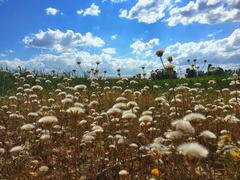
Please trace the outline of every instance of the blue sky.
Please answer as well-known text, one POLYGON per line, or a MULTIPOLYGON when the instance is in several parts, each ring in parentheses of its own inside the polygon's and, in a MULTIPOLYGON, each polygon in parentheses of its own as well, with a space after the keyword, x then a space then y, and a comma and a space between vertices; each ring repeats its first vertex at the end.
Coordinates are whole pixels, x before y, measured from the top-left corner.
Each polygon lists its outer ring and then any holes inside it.
POLYGON ((209 62, 217 66, 220 65, 227 68, 240 66, 240 0, 195 0, 191 1, 181 0, 98 0, 94 1, 88 0, 43 0, 39 1, 27 0, 0 0, 0 21, 1 25, 0 42, 0 65, 12 68, 19 66, 24 66, 34 69, 43 69, 47 71, 54 69, 64 71, 70 70, 77 67, 75 61, 81 61, 84 69, 88 69, 95 66, 96 59, 101 61, 100 67, 100 71, 107 70, 112 76, 117 68, 121 68, 123 74, 132 75, 139 72, 142 66, 146 66, 147 71, 161 67, 159 60, 155 55, 155 51, 159 48, 165 49, 165 58, 171 54, 174 58, 174 62, 178 68, 185 68, 187 59, 197 58, 199 63, 203 63, 203 59, 207 58, 209 62))

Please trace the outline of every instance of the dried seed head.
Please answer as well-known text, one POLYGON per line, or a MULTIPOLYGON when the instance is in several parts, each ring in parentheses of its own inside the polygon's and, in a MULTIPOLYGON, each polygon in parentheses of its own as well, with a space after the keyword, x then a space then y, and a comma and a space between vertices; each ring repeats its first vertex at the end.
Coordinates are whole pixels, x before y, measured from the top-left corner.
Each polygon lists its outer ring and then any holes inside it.
POLYGON ((188 115, 184 116, 183 120, 191 122, 200 122, 206 120, 206 117, 203 115, 199 113, 189 113, 191 114, 186 114, 188 115))
POLYGON ((47 116, 40 118, 38 121, 38 123, 46 125, 50 125, 58 122, 58 121, 57 117, 53 116, 47 116))
POLYGON ((36 127, 32 124, 26 124, 22 126, 21 129, 21 130, 26 131, 30 131, 34 129, 36 127))
POLYGON ((119 172, 119 176, 128 176, 129 174, 130 173, 126 170, 122 170, 120 171, 119 172))
POLYGON ((208 155, 208 151, 205 147, 201 145, 197 142, 189 142, 191 143, 186 143, 179 146, 178 147, 177 149, 180 154, 184 155, 187 159, 187 160, 191 161, 194 160, 198 160, 202 158, 206 158, 208 155))
POLYGON ((216 139, 217 138, 215 134, 212 132, 208 130, 204 130, 206 131, 202 131, 199 136, 204 138, 207 139, 216 139))

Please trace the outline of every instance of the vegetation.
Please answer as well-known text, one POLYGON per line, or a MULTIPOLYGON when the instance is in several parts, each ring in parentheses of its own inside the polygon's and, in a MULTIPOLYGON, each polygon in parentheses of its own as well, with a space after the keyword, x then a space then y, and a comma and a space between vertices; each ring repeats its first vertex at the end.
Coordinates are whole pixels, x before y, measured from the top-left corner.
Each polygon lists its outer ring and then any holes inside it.
POLYGON ((235 74, 228 76, 209 76, 185 79, 150 80, 146 79, 132 79, 122 78, 120 69, 116 79, 97 78, 97 72, 90 78, 78 78, 73 74, 56 75, 54 71, 50 74, 33 73, 24 70, 13 73, 2 69, 0 73, 1 96, 0 106, 0 179, 121 179, 240 179, 240 163, 240 105, 239 76, 235 74))
MULTIPOLYGON (((40 81, 38 84, 44 87, 44 92, 48 93, 50 91, 57 88, 58 83, 62 83, 65 78, 71 78, 71 85, 73 86, 79 84, 86 84, 88 87, 91 83, 91 79, 84 77, 80 77, 74 76, 70 73, 59 74, 35 73, 34 79, 27 81, 31 86, 36 84, 35 80, 38 78, 40 81), (46 81, 47 79, 51 81, 51 87, 46 81)), ((31 73, 27 71, 14 71, 0 70, 0 96, 8 95, 12 95, 17 92, 16 85, 16 74, 26 78, 26 76, 31 73)), ((175 79, 174 82, 177 86, 184 83, 188 83, 189 87, 194 87, 194 84, 200 82, 205 89, 208 85, 208 81, 212 79, 217 82, 217 87, 220 88, 228 87, 230 80, 228 80, 229 74, 230 73, 226 73, 226 74, 218 76, 212 75, 202 77, 194 78, 185 78, 175 79)), ((158 80, 159 79, 153 80, 145 78, 141 79, 137 76, 136 77, 128 78, 129 81, 126 81, 121 85, 125 88, 130 87, 139 90, 145 86, 150 86, 152 89, 154 85, 158 86, 162 89, 170 88, 171 80, 169 78, 158 80), (130 84, 130 80, 137 80, 137 84, 130 84)), ((113 86, 120 78, 108 78, 109 85, 113 86)), ((102 86, 106 83, 106 77, 102 77, 98 79, 98 83, 102 86)), ((26 81, 25 79, 21 80, 26 81)))

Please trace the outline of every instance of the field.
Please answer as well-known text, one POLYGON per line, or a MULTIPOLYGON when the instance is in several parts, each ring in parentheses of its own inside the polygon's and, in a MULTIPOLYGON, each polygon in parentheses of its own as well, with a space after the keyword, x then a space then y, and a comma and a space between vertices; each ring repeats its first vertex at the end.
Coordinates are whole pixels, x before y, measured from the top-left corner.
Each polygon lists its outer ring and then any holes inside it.
POLYGON ((240 179, 240 100, 239 81, 240 77, 236 74, 229 76, 213 76, 184 79, 158 81, 131 79, 124 78, 120 79, 87 79, 66 75, 42 74, 36 75, 28 72, 12 73, 2 70, 0 76, 0 179, 149 179, 240 179))

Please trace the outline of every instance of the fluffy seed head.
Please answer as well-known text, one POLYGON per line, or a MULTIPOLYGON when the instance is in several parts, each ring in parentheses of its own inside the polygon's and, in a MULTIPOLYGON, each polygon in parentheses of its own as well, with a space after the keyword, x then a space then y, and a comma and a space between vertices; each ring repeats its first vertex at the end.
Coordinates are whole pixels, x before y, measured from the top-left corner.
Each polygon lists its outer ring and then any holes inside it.
POLYGON ((21 130, 26 131, 30 131, 34 129, 36 127, 32 124, 26 124, 22 126, 21 129, 21 130))
POLYGON ((177 120, 173 122, 172 121, 172 126, 176 128, 177 131, 182 131, 182 132, 191 134, 195 133, 195 129, 194 128, 190 123, 190 122, 182 120, 177 120))
POLYGON ((191 122, 200 122, 206 120, 206 117, 203 115, 199 113, 189 113, 191 114, 186 114, 188 115, 184 116, 183 120, 191 122))
POLYGON ((67 112, 70 113, 75 114, 79 114, 79 115, 84 113, 85 112, 84 109, 83 109, 80 107, 69 107, 71 108, 67 109, 67 112))
POLYGON ((119 175, 122 176, 127 176, 129 174, 127 170, 121 170, 120 172, 119 170, 119 175))
POLYGON ((38 121, 38 123, 46 125, 57 123, 58 121, 57 117, 53 116, 47 116, 40 118, 38 121))
POLYGON ((10 153, 19 153, 24 150, 24 147, 22 146, 16 146, 12 148, 11 147, 10 153))
POLYGON ((122 119, 134 119, 138 117, 133 113, 131 112, 124 112, 122 116, 122 119))
POLYGON ((208 130, 204 130, 206 131, 202 131, 199 136, 207 139, 216 139, 217 138, 215 134, 212 132, 208 130))
POLYGON ((148 115, 144 115, 139 118, 139 122, 151 122, 153 120, 152 116, 148 115))
POLYGON ((196 142, 189 142, 191 143, 186 143, 179 146, 178 147, 177 149, 179 153, 191 159, 197 159, 206 158, 208 155, 208 150, 203 146, 196 142))

